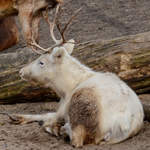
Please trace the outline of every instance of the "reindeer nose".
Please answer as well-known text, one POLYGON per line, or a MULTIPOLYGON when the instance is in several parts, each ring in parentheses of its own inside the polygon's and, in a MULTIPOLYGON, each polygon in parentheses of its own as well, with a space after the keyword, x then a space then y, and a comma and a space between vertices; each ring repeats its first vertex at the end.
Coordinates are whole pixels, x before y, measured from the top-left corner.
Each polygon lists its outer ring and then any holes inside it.
POLYGON ((19 71, 20 77, 24 80, 26 80, 31 77, 31 73, 29 69, 30 68, 25 67, 23 68, 19 71))

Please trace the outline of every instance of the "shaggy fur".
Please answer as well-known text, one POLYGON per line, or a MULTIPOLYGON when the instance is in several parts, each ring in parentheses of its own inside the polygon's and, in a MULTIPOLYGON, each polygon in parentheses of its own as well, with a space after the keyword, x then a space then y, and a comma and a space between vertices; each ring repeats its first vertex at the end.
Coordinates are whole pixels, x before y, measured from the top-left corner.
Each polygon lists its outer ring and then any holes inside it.
MULTIPOLYGON (((95 143, 95 139, 97 135, 97 131, 99 131, 100 130, 99 123, 100 109, 98 108, 97 99, 93 89, 91 88, 84 88, 75 92, 72 97, 71 100, 69 108, 69 113, 68 113, 70 120, 70 125, 73 132, 77 132, 78 128, 79 128, 80 131, 82 127, 83 136, 82 134, 83 139, 82 141, 87 144, 90 143, 95 143)), ((73 139, 71 140, 76 141, 76 136, 71 138, 73 139)), ((78 132, 80 136, 81 133, 82 132, 78 132)), ((82 144, 83 146, 83 143, 82 144)))

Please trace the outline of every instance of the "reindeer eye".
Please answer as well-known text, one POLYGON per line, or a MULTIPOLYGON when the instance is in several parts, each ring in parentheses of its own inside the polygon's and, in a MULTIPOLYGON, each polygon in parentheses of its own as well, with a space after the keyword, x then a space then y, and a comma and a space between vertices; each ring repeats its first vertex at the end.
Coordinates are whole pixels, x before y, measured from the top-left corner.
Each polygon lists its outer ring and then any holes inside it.
POLYGON ((41 61, 38 63, 42 66, 44 66, 44 63, 41 61))

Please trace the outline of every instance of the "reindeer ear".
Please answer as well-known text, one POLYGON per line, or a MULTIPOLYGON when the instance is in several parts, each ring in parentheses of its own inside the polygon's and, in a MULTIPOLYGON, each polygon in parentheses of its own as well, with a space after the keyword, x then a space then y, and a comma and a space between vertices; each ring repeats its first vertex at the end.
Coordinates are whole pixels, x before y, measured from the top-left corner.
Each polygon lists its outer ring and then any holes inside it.
POLYGON ((63 47, 59 47, 58 49, 58 47, 54 49, 52 53, 52 55, 54 62, 61 62, 62 59, 65 53, 65 49, 63 47))
POLYGON ((75 41, 72 39, 68 41, 67 40, 67 44, 66 42, 63 46, 67 51, 70 55, 73 51, 75 45, 75 41))

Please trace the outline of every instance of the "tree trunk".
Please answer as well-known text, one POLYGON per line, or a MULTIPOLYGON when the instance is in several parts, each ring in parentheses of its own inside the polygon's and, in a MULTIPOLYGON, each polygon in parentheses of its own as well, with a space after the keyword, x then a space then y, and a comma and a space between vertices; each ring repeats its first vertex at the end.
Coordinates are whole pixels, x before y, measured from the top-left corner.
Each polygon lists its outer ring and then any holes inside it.
MULTIPOLYGON (((131 36, 127 36, 105 41, 93 41, 84 43, 77 46, 74 51, 73 55, 85 64, 90 67, 97 71, 109 71, 114 72, 117 74, 135 90, 137 94, 148 93, 150 90, 150 32, 146 32, 148 33, 144 33, 131 36)), ((29 49, 25 47, 20 51, 16 53, 9 53, 0 55, 0 103, 8 103, 21 102, 29 100, 31 101, 56 100, 57 98, 54 92, 49 89, 46 89, 38 87, 31 86, 30 83, 22 81, 19 76, 18 70, 25 64, 29 63, 34 59, 38 57, 38 56, 32 53, 29 49)))

